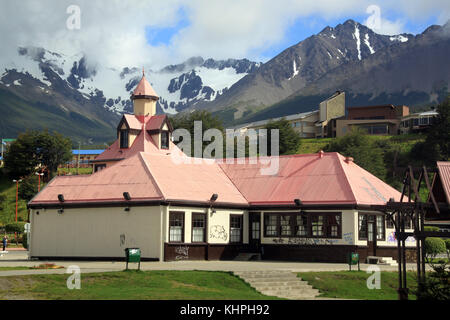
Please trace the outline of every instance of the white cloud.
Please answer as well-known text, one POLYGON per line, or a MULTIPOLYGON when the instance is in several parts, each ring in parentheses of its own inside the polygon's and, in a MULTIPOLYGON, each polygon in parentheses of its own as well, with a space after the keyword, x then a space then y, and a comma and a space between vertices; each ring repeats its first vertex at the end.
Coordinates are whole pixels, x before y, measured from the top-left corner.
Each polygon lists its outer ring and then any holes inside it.
MULTIPOLYGON (((85 52, 91 63, 100 63, 115 67, 150 65, 155 68, 171 63, 176 63, 195 55, 217 58, 240 58, 245 57, 253 59, 272 46, 282 41, 288 29, 296 19, 308 19, 314 16, 319 16, 326 20, 337 19, 343 20, 357 16, 366 16, 366 8, 375 1, 361 0, 336 1, 332 0, 209 0, 153 0, 149 1, 129 0, 95 0, 44 0, 40 0, 0 1, 0 40, 2 44, 0 63, 16 52, 18 46, 40 46, 53 51, 69 54, 85 52), (175 26, 183 18, 189 19, 187 26, 182 29, 166 44, 151 45, 147 42, 145 28, 149 27, 162 28, 175 26), (78 5, 81 9, 81 29, 71 31, 66 28, 66 21, 69 16, 66 12, 68 5, 78 5), (183 16, 179 10, 185 11, 183 16)), ((402 0, 398 2, 386 1, 376 1, 382 11, 379 33, 392 34, 405 32, 405 22, 426 19, 435 13, 441 23, 449 19, 450 5, 449 0, 411 1, 402 0), (393 13, 394 19, 387 19, 383 12, 393 13)))

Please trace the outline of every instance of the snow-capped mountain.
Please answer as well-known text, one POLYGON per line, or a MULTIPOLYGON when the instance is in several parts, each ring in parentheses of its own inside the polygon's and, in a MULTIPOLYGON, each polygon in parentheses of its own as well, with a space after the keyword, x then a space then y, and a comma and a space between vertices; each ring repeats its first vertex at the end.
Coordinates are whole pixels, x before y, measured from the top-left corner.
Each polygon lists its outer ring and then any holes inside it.
MULTIPOLYGON (((132 66, 119 70, 102 65, 91 63, 86 55, 80 54, 71 56, 35 47, 22 47, 17 49, 17 55, 7 61, 3 58, 0 63, 0 137, 13 137, 24 130, 48 128, 65 134, 77 140, 88 142, 109 141, 115 137, 114 129, 121 113, 132 113, 131 94, 142 76, 142 67, 132 66)), ((167 66, 157 71, 145 66, 145 74, 160 98, 157 104, 157 112, 174 114, 201 101, 212 101, 226 92, 231 85, 246 75, 258 69, 261 64, 244 59, 238 60, 232 59, 219 61, 194 57, 181 64, 167 66)))
POLYGON ((288 48, 269 61, 265 63, 254 72, 244 77, 237 82, 225 93, 211 102, 206 101, 198 105, 200 107, 215 110, 222 110, 226 108, 231 108, 226 114, 234 114, 234 121, 256 110, 261 110, 282 100, 340 66, 353 61, 362 61, 389 46, 406 43, 415 36, 408 34, 404 34, 392 36, 377 34, 367 27, 352 20, 348 20, 344 23, 333 27, 326 27, 320 33, 311 36, 295 45, 288 48))
MULTIPOLYGON (((51 52, 42 48, 18 48, 17 59, 8 65, 0 67, 5 71, 0 78, 0 82, 12 70, 25 74, 28 73, 42 83, 43 88, 52 86, 47 70, 51 70, 71 87, 81 93, 85 99, 89 100, 94 97, 104 100, 104 108, 118 114, 131 111, 130 95, 142 76, 142 68, 135 67, 127 67, 120 70, 97 64, 93 65, 89 63, 89 58, 81 54, 70 57, 60 53, 51 52)), ((218 61, 211 59, 204 60, 200 57, 194 57, 181 64, 168 66, 160 70, 144 69, 147 77, 160 97, 159 105, 160 111, 173 114, 195 104, 199 101, 212 101, 222 94, 233 84, 246 75, 256 70, 261 65, 246 59, 239 60, 233 59, 218 61)), ((9 85, 17 85, 13 83, 9 85)))
MULTIPOLYGON (((336 63, 345 56, 339 56, 340 51, 345 52, 341 45, 347 43, 347 53, 345 57, 348 61, 337 66, 326 72, 316 79, 310 74, 310 81, 305 81, 305 85, 300 85, 296 91, 284 99, 270 106, 252 114, 248 113, 240 119, 241 123, 255 121, 309 111, 316 109, 320 102, 332 95, 337 90, 346 91, 346 106, 361 106, 386 104, 405 105, 412 107, 409 111, 414 112, 414 107, 424 107, 437 104, 445 99, 449 93, 448 89, 450 84, 450 62, 449 58, 450 46, 450 21, 442 26, 435 25, 429 27, 423 32, 414 36, 409 35, 383 36, 374 34, 368 29, 354 22, 348 21, 346 28, 327 28, 318 35, 314 46, 306 46, 307 50, 316 50, 316 56, 322 54, 320 61, 310 61, 310 68, 319 68, 327 63, 336 63)), ((295 77, 308 77, 308 72, 296 69, 287 74, 285 82, 295 81, 295 77)), ((304 45, 300 52, 306 50, 304 45)), ((293 57, 286 55, 289 59, 293 57)), ((234 90, 233 86, 230 91, 234 90)))

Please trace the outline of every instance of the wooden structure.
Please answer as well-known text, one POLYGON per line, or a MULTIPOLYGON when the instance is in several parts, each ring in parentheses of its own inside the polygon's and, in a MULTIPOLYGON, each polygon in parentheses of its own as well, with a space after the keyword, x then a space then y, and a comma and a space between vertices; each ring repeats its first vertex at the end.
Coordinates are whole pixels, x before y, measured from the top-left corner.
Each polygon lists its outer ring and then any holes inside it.
MULTIPOLYGON (((400 300, 407 300, 409 291, 407 286, 406 269, 406 251, 405 242, 408 237, 415 237, 416 241, 416 253, 417 273, 419 285, 424 282, 426 274, 425 265, 425 251, 424 246, 425 238, 430 237, 439 237, 450 238, 450 232, 443 232, 425 231, 424 226, 426 213, 431 211, 438 215, 443 210, 449 210, 448 204, 438 203, 434 197, 428 176, 429 172, 425 166, 421 168, 414 168, 410 165, 405 171, 403 183, 402 195, 400 201, 396 202, 392 199, 384 206, 373 206, 376 210, 384 211, 387 216, 393 223, 395 227, 395 233, 397 241, 399 282, 398 292, 400 300), (423 180, 428 190, 430 202, 423 202, 420 198, 419 193, 423 180), (414 232, 405 232, 405 221, 409 219, 413 220, 414 232), (415 179, 415 172, 419 174, 418 180, 415 179)), ((436 173, 438 171, 432 170, 436 173)))

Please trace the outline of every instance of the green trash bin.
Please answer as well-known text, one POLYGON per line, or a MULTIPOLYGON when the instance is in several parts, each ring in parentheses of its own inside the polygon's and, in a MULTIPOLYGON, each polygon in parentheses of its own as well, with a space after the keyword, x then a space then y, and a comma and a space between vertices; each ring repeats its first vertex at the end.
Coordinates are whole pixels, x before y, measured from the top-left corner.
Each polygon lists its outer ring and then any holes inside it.
POLYGON ((140 248, 127 248, 125 249, 126 259, 126 270, 128 270, 128 264, 129 262, 134 263, 138 263, 138 270, 140 270, 141 251, 140 248))
POLYGON ((354 265, 358 265, 358 272, 360 269, 359 259, 359 255, 358 253, 350 252, 348 256, 348 261, 350 272, 351 270, 351 266, 354 265))

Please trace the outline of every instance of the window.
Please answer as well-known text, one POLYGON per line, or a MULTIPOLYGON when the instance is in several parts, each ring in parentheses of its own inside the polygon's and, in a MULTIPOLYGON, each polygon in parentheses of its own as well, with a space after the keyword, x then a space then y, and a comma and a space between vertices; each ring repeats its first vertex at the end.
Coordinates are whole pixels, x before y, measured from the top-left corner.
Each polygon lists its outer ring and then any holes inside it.
POLYGON ((385 216, 381 215, 365 214, 359 214, 359 222, 358 226, 359 240, 363 240, 374 241, 374 233, 376 230, 376 240, 385 240, 385 216))
POLYGON ((96 164, 94 167, 94 172, 100 171, 104 169, 105 167, 106 169, 106 164, 96 164))
POLYGON ((377 240, 385 240, 385 217, 383 216, 378 215, 376 218, 377 234, 377 240))
POLYGON ((315 237, 319 237, 324 236, 324 220, 322 215, 312 215, 311 220, 311 224, 312 236, 315 237))
POLYGON ((192 213, 192 242, 206 242, 205 232, 206 226, 206 215, 203 213, 192 213))
POLYGON ((302 212, 300 213, 267 213, 264 215, 265 237, 316 237, 337 238, 341 238, 341 213, 310 213, 302 212))
POLYGON ((404 221, 405 229, 412 229, 413 227, 413 222, 410 216, 406 215, 405 216, 404 221))
POLYGON ((327 237, 331 237, 335 238, 336 237, 340 237, 340 230, 341 230, 340 226, 341 224, 340 219, 340 215, 328 215, 327 218, 327 237))
POLYGON ((265 229, 265 236, 268 237, 274 237, 278 236, 278 231, 277 224, 278 226, 277 219, 277 215, 273 214, 265 214, 265 219, 264 223, 265 229))
POLYGON ((391 218, 387 218, 386 221, 386 228, 392 229, 396 228, 395 227, 394 223, 391 218))
POLYGON ((360 214, 359 217, 358 232, 359 236, 359 240, 367 240, 367 215, 360 214))
POLYGON ((169 149, 169 132, 167 131, 162 131, 161 134, 161 148, 164 149, 169 149))
POLYGON ((184 212, 170 212, 169 215, 169 242, 184 242, 184 212))
POLYGON ((120 130, 120 148, 128 148, 129 146, 129 141, 128 136, 129 138, 128 131, 129 130, 120 130))
POLYGON ((242 215, 230 215, 230 242, 233 243, 241 243, 242 241, 242 215))
POLYGON ((292 216, 288 215, 281 215, 280 218, 281 232, 281 236, 291 236, 292 234, 291 221, 291 217, 293 218, 292 216))
POLYGON ((296 219, 297 225, 296 235, 302 237, 304 237, 308 235, 308 218, 306 214, 301 214, 303 215, 297 215, 296 219))

